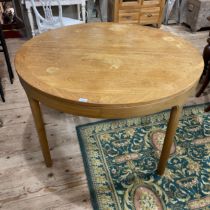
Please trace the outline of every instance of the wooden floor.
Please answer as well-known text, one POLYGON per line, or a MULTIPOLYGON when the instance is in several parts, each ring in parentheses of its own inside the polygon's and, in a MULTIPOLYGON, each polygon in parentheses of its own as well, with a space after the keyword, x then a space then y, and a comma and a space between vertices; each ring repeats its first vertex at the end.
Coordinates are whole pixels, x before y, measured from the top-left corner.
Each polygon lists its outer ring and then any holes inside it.
MULTIPOLYGON (((12 86, 9 82, 3 55, 0 55, 0 72, 5 90, 6 103, 0 102, 0 209, 17 210, 35 210, 48 209, 69 210, 92 209, 90 201, 86 178, 84 171, 82 159, 77 141, 75 125, 96 121, 93 119, 73 116, 61 113, 42 106, 46 128, 54 164, 52 168, 46 168, 44 164, 32 118, 28 102, 25 94, 16 75, 14 84, 12 86)), ((165 26, 161 28, 183 37, 188 40, 201 51, 206 44, 208 32, 204 31, 193 34, 184 26, 165 26)), ((11 39, 7 41, 12 63, 14 60, 15 53, 25 41, 18 39, 11 39)), ((196 104, 210 101, 210 89, 208 89, 203 96, 197 99, 193 97, 189 99, 188 104, 196 104)))

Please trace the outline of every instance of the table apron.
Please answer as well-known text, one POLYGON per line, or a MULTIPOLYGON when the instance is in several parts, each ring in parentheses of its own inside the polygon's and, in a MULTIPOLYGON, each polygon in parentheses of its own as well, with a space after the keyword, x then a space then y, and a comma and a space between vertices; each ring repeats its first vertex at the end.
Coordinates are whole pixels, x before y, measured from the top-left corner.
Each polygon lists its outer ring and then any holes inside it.
POLYGON ((80 116, 95 118, 105 118, 109 119, 124 118, 143 116, 150 114, 156 113, 168 109, 170 109, 175 106, 183 106, 189 96, 195 94, 195 90, 197 83, 192 87, 188 90, 179 95, 169 99, 156 102, 147 104, 140 104, 136 106, 113 106, 98 106, 90 105, 92 106, 83 105, 75 103, 72 103, 67 100, 63 99, 47 94, 36 89, 31 86, 23 80, 19 78, 22 85, 28 97, 38 101, 43 104, 49 107, 62 112, 80 116))

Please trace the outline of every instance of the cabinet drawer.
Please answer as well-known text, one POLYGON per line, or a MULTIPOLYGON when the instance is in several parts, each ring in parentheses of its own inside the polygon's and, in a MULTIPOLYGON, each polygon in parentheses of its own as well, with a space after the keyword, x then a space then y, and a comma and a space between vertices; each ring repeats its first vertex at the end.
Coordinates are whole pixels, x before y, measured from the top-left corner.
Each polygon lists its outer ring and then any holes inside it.
POLYGON ((161 1, 159 0, 143 0, 142 5, 144 7, 157 6, 159 6, 161 1))
POLYGON ((159 12, 151 12, 147 11, 149 12, 141 12, 140 17, 140 23, 143 24, 150 24, 157 23, 159 18, 159 12))
POLYGON ((141 13, 146 13, 148 14, 153 13, 151 14, 155 13, 159 13, 160 11, 160 7, 146 7, 148 8, 143 8, 141 9, 141 13))
POLYGON ((140 9, 129 9, 125 8, 127 9, 124 8, 119 10, 119 15, 121 15, 129 13, 139 13, 140 11, 140 9))
POLYGON ((136 13, 131 12, 127 12, 123 11, 124 12, 119 11, 119 23, 138 23, 139 19, 139 12, 134 12, 136 13))

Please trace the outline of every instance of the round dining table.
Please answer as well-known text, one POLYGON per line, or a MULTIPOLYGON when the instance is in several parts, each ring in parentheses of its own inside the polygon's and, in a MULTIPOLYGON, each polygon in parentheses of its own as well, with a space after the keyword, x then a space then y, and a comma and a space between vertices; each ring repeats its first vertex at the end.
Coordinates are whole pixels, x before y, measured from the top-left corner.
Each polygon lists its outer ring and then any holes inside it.
POLYGON ((189 43, 181 38, 159 29, 137 25, 110 23, 90 23, 66 27, 46 32, 35 37, 25 43, 16 54, 15 61, 15 67, 22 85, 28 97, 45 162, 48 167, 53 166, 40 107, 40 103, 44 104, 49 107, 70 114, 95 118, 108 118, 106 119, 138 117, 162 111, 166 109, 170 109, 170 116, 168 122, 164 141, 157 170, 157 174, 162 175, 164 172, 178 124, 180 115, 183 105, 189 96, 193 94, 203 70, 203 60, 200 53, 189 43))

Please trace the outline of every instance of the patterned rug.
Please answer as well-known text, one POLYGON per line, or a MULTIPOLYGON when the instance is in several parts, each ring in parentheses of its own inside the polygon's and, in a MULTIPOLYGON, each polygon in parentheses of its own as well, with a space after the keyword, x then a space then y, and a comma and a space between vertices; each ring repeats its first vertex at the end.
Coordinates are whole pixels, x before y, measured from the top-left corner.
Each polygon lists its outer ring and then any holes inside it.
POLYGON ((184 108, 179 125, 171 151, 167 169, 162 177, 158 176, 155 172, 158 162, 165 134, 166 127, 169 116, 169 112, 167 111, 145 117, 120 120, 110 120, 78 126, 77 131, 88 181, 91 198, 94 209, 107 210, 130 210, 134 209, 139 210, 158 210, 162 209, 173 210, 198 209, 210 209, 210 113, 206 114, 203 111, 205 105, 201 105, 184 108))

